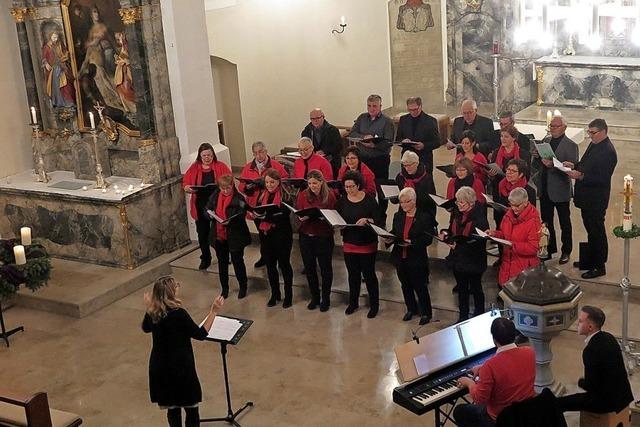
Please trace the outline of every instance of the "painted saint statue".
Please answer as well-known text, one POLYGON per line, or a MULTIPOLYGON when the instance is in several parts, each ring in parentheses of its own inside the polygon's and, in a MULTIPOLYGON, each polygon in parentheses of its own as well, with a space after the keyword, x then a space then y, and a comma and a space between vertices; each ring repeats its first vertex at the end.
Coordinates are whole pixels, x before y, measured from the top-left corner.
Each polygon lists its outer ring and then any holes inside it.
POLYGON ((425 31, 426 29, 435 26, 430 4, 425 3, 421 0, 407 0, 406 3, 400 6, 398 14, 398 18, 396 28, 407 32, 416 32, 425 31))
POLYGON ((46 91, 52 103, 53 107, 67 107, 75 105, 75 89, 73 84, 74 78, 69 65, 69 53, 59 38, 59 32, 52 32, 42 49, 42 64, 44 72, 46 87, 46 91))

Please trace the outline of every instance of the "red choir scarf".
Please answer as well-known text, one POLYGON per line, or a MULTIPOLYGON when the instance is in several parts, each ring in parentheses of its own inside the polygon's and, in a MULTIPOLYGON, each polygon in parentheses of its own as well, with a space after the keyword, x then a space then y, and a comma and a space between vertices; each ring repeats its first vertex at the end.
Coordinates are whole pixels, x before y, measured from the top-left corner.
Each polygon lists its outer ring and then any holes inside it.
POLYGON ((498 190, 499 188, 499 194, 504 197, 508 197, 511 191, 516 188, 522 188, 526 189, 528 182, 525 176, 524 176, 511 185, 505 177, 499 183, 498 190))
POLYGON ((518 144, 514 141, 514 146, 511 152, 508 154, 504 148, 505 147, 501 145, 497 153, 495 163, 503 170, 505 169, 505 165, 504 158, 513 159, 520 159, 520 149, 518 144), (508 155, 513 154, 512 156, 508 155))
MULTIPOLYGON (((265 189, 261 194, 259 198, 259 205, 275 204, 279 206, 281 205, 281 188, 280 186, 272 193, 265 189)), ((276 226, 272 223, 262 220, 260 222, 259 229, 265 233, 272 229, 272 228, 276 226)))
MULTIPOLYGON (((219 192, 216 206, 215 211, 216 215, 225 221, 227 218, 226 211, 233 198, 233 191, 230 195, 225 195, 221 192, 219 192)), ((222 241, 227 240, 227 230, 225 226, 217 222, 216 223, 216 239, 222 241)))
POLYGON ((419 167, 414 176, 411 178, 407 171, 403 168, 401 172, 404 179, 404 188, 409 187, 416 189, 416 187, 425 176, 427 175, 426 168, 422 167, 422 168, 419 167), (420 169, 422 169, 422 173, 420 176, 420 169))
POLYGON ((472 221, 469 220, 469 215, 471 211, 463 212, 457 211, 452 222, 451 230, 454 236, 464 236, 469 237, 471 234, 472 221))

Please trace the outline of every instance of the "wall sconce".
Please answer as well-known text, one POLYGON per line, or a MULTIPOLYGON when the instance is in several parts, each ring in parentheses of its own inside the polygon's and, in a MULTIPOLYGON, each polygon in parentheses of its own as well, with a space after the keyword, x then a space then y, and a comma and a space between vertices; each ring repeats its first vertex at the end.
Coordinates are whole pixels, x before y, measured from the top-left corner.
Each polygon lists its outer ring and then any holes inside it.
POLYGON ((347 26, 345 17, 343 16, 341 16, 340 20, 340 24, 339 24, 341 28, 340 30, 333 29, 331 34, 336 33, 340 34, 344 32, 346 26, 347 26))

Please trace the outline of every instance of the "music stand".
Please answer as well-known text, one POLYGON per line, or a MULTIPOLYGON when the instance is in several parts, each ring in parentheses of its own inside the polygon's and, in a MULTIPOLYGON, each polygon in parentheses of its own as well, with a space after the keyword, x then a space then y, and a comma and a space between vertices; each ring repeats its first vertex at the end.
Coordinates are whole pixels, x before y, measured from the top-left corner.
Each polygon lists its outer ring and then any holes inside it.
POLYGON ((227 414, 225 417, 205 418, 200 420, 200 423, 211 422, 225 422, 231 424, 236 427, 242 427, 235 419, 248 407, 253 407, 254 403, 250 400, 238 410, 234 412, 232 409, 227 364, 227 344, 236 345, 244 335, 253 322, 252 320, 236 318, 229 316, 217 316, 238 320, 242 325, 240 328, 230 340, 226 340, 208 337, 204 339, 206 340, 220 343, 220 347, 222 358, 227 404, 227 414))
POLYGON ((24 331, 24 327, 20 326, 11 330, 7 331, 5 327, 2 308, 2 300, 0 297, 0 338, 4 339, 5 342, 7 347, 10 347, 9 340, 8 338, 12 335, 18 332, 23 331, 24 331))

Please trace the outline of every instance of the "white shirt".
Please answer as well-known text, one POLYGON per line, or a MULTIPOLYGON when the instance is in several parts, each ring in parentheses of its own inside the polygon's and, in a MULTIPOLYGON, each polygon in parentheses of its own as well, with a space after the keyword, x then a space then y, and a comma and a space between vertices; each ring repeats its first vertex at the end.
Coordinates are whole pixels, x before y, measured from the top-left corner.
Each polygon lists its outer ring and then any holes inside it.
POLYGON ((500 346, 497 348, 496 353, 497 354, 501 352, 511 350, 517 348, 517 346, 515 343, 511 343, 506 345, 500 346))

